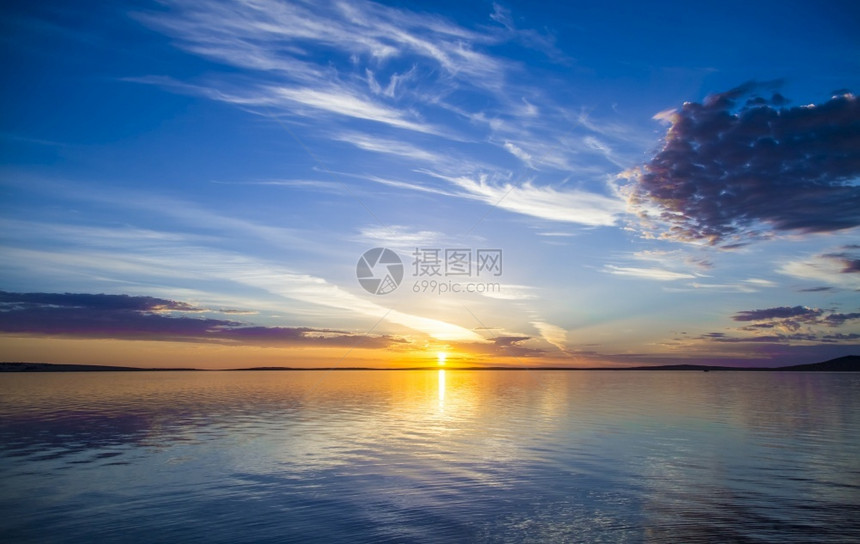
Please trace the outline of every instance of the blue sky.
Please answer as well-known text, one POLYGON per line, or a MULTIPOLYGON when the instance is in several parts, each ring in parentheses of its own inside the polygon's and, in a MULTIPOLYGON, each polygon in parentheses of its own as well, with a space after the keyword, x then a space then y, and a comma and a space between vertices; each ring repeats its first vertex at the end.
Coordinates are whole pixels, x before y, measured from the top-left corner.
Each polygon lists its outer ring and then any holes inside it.
POLYGON ((701 5, 672 3, 262 2, 13 2, 2 9, 3 96, 0 132, 3 314, 0 325, 6 360, 46 360, 220 367, 240 362, 291 365, 413 365, 447 351, 449 363, 585 366, 691 362, 771 365, 813 361, 858 352, 860 332, 860 116, 853 92, 860 88, 860 10, 850 2, 744 2, 701 5), (422 292, 422 279, 477 285, 486 277, 420 277, 413 274, 414 249, 502 249, 504 268, 492 293, 422 292), (384 296, 366 292, 356 279, 356 264, 364 250, 391 247, 404 260, 405 278, 397 290, 384 296))

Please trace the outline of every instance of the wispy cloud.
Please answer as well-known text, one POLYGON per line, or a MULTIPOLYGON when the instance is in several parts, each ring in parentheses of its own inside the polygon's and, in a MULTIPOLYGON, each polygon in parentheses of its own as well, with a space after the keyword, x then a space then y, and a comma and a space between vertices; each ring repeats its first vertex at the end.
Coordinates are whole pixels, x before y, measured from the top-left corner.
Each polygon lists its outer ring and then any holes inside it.
POLYGON ((348 192, 348 188, 342 183, 338 182, 308 179, 271 179, 267 180, 233 181, 219 181, 215 180, 211 183, 227 185, 254 185, 263 186, 282 187, 299 190, 307 190, 339 194, 343 194, 348 192))
POLYGON ((438 247, 446 237, 443 233, 429 230, 417 230, 411 227, 400 225, 391 225, 389 226, 374 226, 361 228, 359 240, 365 243, 383 247, 414 249, 421 247, 438 247))
POLYGON ((550 344, 557 348, 561 351, 566 353, 568 349, 566 344, 567 340, 567 331, 561 327, 542 321, 535 321, 531 323, 539 332, 542 338, 550 344))
POLYGON ((697 269, 701 271, 706 271, 712 268, 713 264, 706 256, 699 254, 694 254, 681 249, 666 250, 658 249, 652 250, 640 250, 632 253, 630 257, 636 260, 663 263, 671 263, 674 265, 697 269))
POLYGON ((120 209, 144 210, 156 217, 170 217, 181 221, 182 227, 174 227, 170 233, 151 232, 153 243, 141 244, 138 229, 90 229, 81 237, 81 226, 27 221, 29 228, 18 224, 19 242, 37 235, 51 241, 52 250, 20 248, 10 244, 0 248, 4 257, 20 267, 50 274, 52 270, 62 271, 63 276, 80 275, 96 278, 110 277, 114 281, 130 278, 136 283, 155 280, 159 283, 191 281, 223 282, 263 291, 282 300, 282 309, 289 310, 288 300, 299 301, 308 305, 336 309, 350 315, 377 319, 384 316, 387 321, 439 339, 482 341, 481 337, 469 329, 437 319, 414 315, 388 307, 355 294, 317 275, 309 274, 263 259, 224 249, 224 238, 197 233, 241 233, 245 242, 264 240, 276 245, 285 244, 293 250, 304 248, 320 252, 319 244, 310 241, 300 231, 260 225, 252 221, 220 215, 190 203, 131 192, 109 194, 86 191, 81 186, 73 190, 67 185, 65 189, 71 197, 90 202, 110 203, 120 209))
POLYGON ((408 119, 401 111, 374 102, 343 88, 315 89, 301 88, 273 87, 268 89, 268 96, 278 97, 295 103, 299 105, 334 114, 368 120, 390 125, 394 127, 433 134, 441 132, 440 130, 427 124, 408 119))
MULTIPOLYGON (((467 28, 440 17, 363 1, 334 4, 261 0, 252 3, 226 0, 200 4, 178 0, 169 0, 167 12, 141 12, 134 15, 146 24, 173 37, 177 45, 187 51, 242 70, 220 70, 215 67, 193 81, 178 81, 175 76, 144 76, 133 79, 229 103, 254 113, 280 119, 302 120, 302 130, 349 143, 360 150, 389 157, 401 168, 407 160, 443 173, 461 195, 531 217, 594 226, 613 226, 626 207, 604 184, 608 175, 630 161, 630 132, 557 105, 543 87, 528 84, 527 67, 500 54, 497 44, 510 43, 540 50, 557 62, 564 62, 549 36, 514 25, 510 12, 497 6, 486 15, 488 24, 467 28), (501 150, 537 173, 552 179, 511 181, 506 165, 490 159, 501 150), (579 177, 581 184, 568 190, 553 186, 561 177, 579 177), (460 143, 460 153, 436 143, 460 143), (481 100, 463 101, 464 93, 479 96, 481 100)), ((394 187, 434 193, 444 192, 403 176, 394 176, 385 162, 367 178, 394 187)))
POLYGON ((754 286, 763 287, 775 287, 778 285, 775 282, 758 278, 750 278, 742 281, 746 283, 754 286))
POLYGON ((672 281, 686 279, 694 279, 696 275, 655 268, 623 267, 612 265, 607 265, 603 268, 610 274, 624 276, 660 281, 672 281))
POLYGON ((489 298, 503 300, 528 300, 537 298, 536 288, 532 286, 516 284, 500 284, 499 289, 488 289, 481 292, 482 295, 489 298))
POLYGON ((519 159, 529 167, 533 167, 532 155, 531 155, 520 147, 513 143, 509 141, 505 141, 503 145, 504 149, 507 150, 510 154, 519 159))
POLYGON ((326 4, 296 2, 285 4, 269 0, 261 0, 255 3, 224 1, 201 4, 182 1, 168 1, 169 13, 142 12, 135 14, 140 20, 176 38, 180 46, 193 53, 234 66, 263 73, 287 81, 302 100, 327 107, 333 102, 350 104, 350 100, 301 94, 302 88, 316 87, 318 82, 338 80, 355 91, 348 93, 351 98, 357 97, 360 85, 379 95, 395 98, 397 89, 410 94, 408 72, 389 75, 389 83, 383 88, 379 82, 387 63, 395 59, 410 59, 429 75, 427 68, 439 72, 437 85, 448 79, 473 87, 494 90, 500 88, 507 69, 505 62, 480 50, 484 46, 505 40, 502 34, 469 30, 436 16, 402 10, 369 2, 326 4), (309 50, 324 50, 332 63, 318 63, 309 50), (347 71, 357 60, 362 66, 361 70, 347 71), (373 75, 369 87, 363 82, 369 70, 373 75))
POLYGON ((379 184, 393 188, 424 193, 455 197, 460 196, 456 192, 448 191, 433 186, 429 186, 422 184, 384 178, 376 176, 359 176, 363 179, 379 184))
POLYGON ((391 309, 354 294, 320 277, 302 273, 261 260, 209 248, 180 246, 168 249, 131 251, 124 249, 118 251, 72 250, 44 251, 3 248, 3 254, 31 268, 62 268, 67 275, 85 273, 96 277, 103 276, 122 278, 130 275, 140 281, 156 279, 176 281, 189 280, 222 281, 262 290, 281 299, 281 309, 287 311, 291 300, 338 310, 353 316, 362 316, 379 319, 384 317, 387 322, 399 325, 441 340, 481 340, 480 336, 466 328, 440 320, 391 309))
POLYGON ((349 143, 361 149, 378 153, 397 156, 409 159, 435 163, 444 163, 447 159, 438 153, 430 151, 402 141, 381 138, 367 134, 355 132, 344 132, 336 135, 333 139, 349 143))
POLYGON ((856 266, 860 259, 860 253, 857 248, 849 245, 840 247, 827 252, 811 255, 804 258, 785 262, 778 267, 777 272, 799 279, 827 284, 833 286, 851 289, 860 289, 860 269, 856 266))
POLYGON ((448 181, 463 191, 461 195, 479 200, 506 210, 540 219, 594 226, 610 226, 616 224, 617 218, 624 210, 624 203, 617 199, 592 192, 573 189, 569 190, 560 190, 547 186, 537 186, 527 182, 520 185, 514 185, 510 183, 493 183, 489 175, 479 175, 474 177, 464 176, 453 177, 431 172, 426 173, 448 181))

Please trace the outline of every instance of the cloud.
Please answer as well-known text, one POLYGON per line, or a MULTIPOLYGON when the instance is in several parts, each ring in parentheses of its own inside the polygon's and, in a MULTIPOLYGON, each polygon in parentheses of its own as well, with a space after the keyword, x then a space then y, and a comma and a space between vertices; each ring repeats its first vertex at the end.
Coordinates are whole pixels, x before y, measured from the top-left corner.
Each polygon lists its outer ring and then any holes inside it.
POLYGON ((519 159, 530 168, 533 167, 532 156, 527 152, 520 147, 513 143, 509 141, 505 141, 503 146, 510 154, 519 159))
POLYGON ((771 281, 757 278, 750 278, 742 281, 756 286, 765 287, 775 287, 777 284, 771 281))
POLYGON ((414 229, 408 226, 398 225, 391 225, 387 226, 378 226, 361 228, 359 240, 365 243, 370 243, 382 247, 404 248, 413 249, 423 247, 434 247, 439 245, 446 236, 440 232, 414 229))
POLYGON ((822 314, 822 310, 818 309, 814 309, 802 306, 796 306, 794 307, 778 307, 765 309, 744 311, 739 312, 732 317, 733 320, 742 322, 747 321, 759 321, 773 319, 798 318, 803 319, 816 318, 822 314))
POLYGON ((344 102, 304 92, 318 86, 319 82, 340 80, 342 87, 350 89, 349 96, 355 99, 362 87, 383 98, 396 99, 399 94, 417 94, 416 73, 433 78, 444 88, 446 82, 456 81, 460 85, 497 92, 503 85, 508 63, 481 51, 482 47, 499 43, 510 38, 505 33, 472 31, 436 16, 404 10, 364 1, 344 3, 282 3, 270 0, 252 2, 218 1, 202 3, 168 0, 166 12, 139 12, 134 15, 148 25, 172 36, 179 47, 200 56, 287 82, 299 100, 328 109, 333 102, 344 102), (390 67, 396 61, 410 61, 414 66, 405 72, 391 72, 390 67), (384 88, 378 81, 386 77, 389 82, 384 88), (361 69, 350 71, 357 63, 361 69), (312 52, 319 52, 323 60, 312 52))
POLYGON ((499 336, 491 338, 489 343, 475 343, 463 342, 452 344, 455 350, 469 353, 477 355, 485 355, 497 357, 537 357, 546 354, 545 350, 529 347, 524 344, 532 338, 528 336, 499 336))
POLYGON ((489 298, 503 300, 528 300, 537 298, 535 292, 536 288, 532 286, 516 284, 509 284, 499 284, 498 289, 487 289, 479 294, 489 298))
POLYGON ((750 293, 756 293, 758 290, 743 282, 733 283, 713 283, 691 282, 685 287, 667 287, 663 290, 670 292, 700 292, 705 293, 709 292, 750 293))
POLYGON ((843 246, 835 250, 809 256, 805 258, 784 263, 777 269, 780 273, 801 279, 824 283, 839 287, 856 289, 860 289, 860 254, 850 246, 843 246))
POLYGON ((826 254, 822 256, 825 258, 832 259, 838 261, 842 266, 841 273, 845 274, 860 273, 860 258, 855 254, 844 253, 826 254))
POLYGON ((661 281, 671 281, 683 279, 692 279, 696 277, 695 275, 654 268, 625 267, 621 267, 613 265, 607 265, 603 268, 611 274, 625 276, 661 281))
POLYGON ((520 185, 492 183, 490 176, 483 174, 476 176, 447 176, 430 172, 424 172, 430 175, 448 181, 463 191, 462 195, 516 213, 547 220, 595 226, 611 226, 616 224, 617 217, 624 211, 624 204, 616 198, 581 190, 559 190, 552 187, 534 185, 528 182, 520 185))
POLYGON ((268 96, 279 97, 298 104, 330 113, 387 124, 399 128, 428 133, 438 133, 439 130, 426 124, 407 119, 401 111, 379 104, 341 88, 319 89, 278 87, 269 89, 268 96))
POLYGON ((440 154, 419 148, 406 142, 380 138, 371 135, 354 132, 343 132, 333 138, 340 141, 346 142, 366 151, 387 154, 409 159, 435 163, 445 162, 446 158, 440 154))
POLYGON ((382 348, 406 341, 388 336, 351 334, 343 331, 297 327, 274 327, 252 326, 238 322, 219 319, 164 315, 165 312, 200 312, 204 310, 184 302, 145 296, 97 294, 15 293, 0 291, 0 333, 11 335, 53 336, 69 338, 112 339, 217 343, 232 345, 382 348))
POLYGON ((768 100, 755 94, 771 85, 751 82, 726 92, 709 96, 703 103, 688 102, 673 112, 660 114, 658 118, 670 122, 663 147, 646 165, 625 174, 634 182, 628 189, 631 205, 646 222, 654 222, 664 238, 728 245, 765 236, 770 232, 831 232, 860 226, 860 138, 860 106, 855 96, 848 93, 833 97, 824 104, 784 107, 785 99, 776 93, 768 100))
POLYGON ((855 312, 851 313, 835 313, 825 316, 824 321, 830 326, 837 327, 842 325, 847 321, 860 319, 860 313, 855 312))
POLYGON ((442 195, 447 196, 460 196, 460 195, 433 187, 429 187, 424 185, 395 180, 388 179, 375 176, 362 176, 362 178, 372 182, 391 187, 425 193, 442 195))
POLYGON ((14 311, 18 309, 33 307, 55 307, 87 308, 111 311, 178 312, 202 312, 206 310, 187 303, 147 296, 112 295, 96 294, 13 293, 0 291, 0 311, 14 311))
POLYGON ((157 12, 137 13, 139 19, 178 38, 181 46, 191 51, 240 67, 267 70, 289 71, 308 64, 308 44, 325 49, 332 53, 345 51, 381 60, 410 53, 434 62, 451 74, 464 73, 470 76, 491 75, 497 64, 493 59, 477 51, 469 45, 499 41, 495 37, 476 33, 434 16, 411 12, 364 1, 336 4, 292 3, 287 5, 271 0, 260 0, 256 2, 215 1, 202 4, 182 1, 168 1, 169 17, 157 12))
POLYGON ((767 280, 753 278, 738 281, 733 283, 705 283, 698 281, 687 283, 685 287, 664 287, 664 291, 675 292, 717 292, 740 293, 754 293, 759 291, 759 288, 767 288, 774 287, 778 284, 767 280))
POLYGON ((317 180, 309 179, 269 179, 267 180, 233 181, 219 181, 213 180, 211 183, 222 185, 264 186, 285 187, 297 190, 305 190, 323 192, 342 195, 349 192, 348 186, 338 182, 317 180))
POLYGON ((705 271, 713 268, 713 263, 709 260, 702 257, 696 256, 679 249, 673 250, 642 250, 634 252, 631 257, 637 260, 644 261, 649 261, 661 263, 671 263, 679 266, 692 267, 705 271))
POLYGON ((75 198, 116 205, 122 209, 143 209, 158 217, 176 217, 191 226, 222 234, 209 240, 183 234, 151 232, 148 237, 157 239, 158 243, 141 244, 139 229, 89 229, 83 237, 78 226, 33 222, 17 222, 19 239, 29 239, 34 233, 49 234, 58 247, 49 251, 8 247, 1 248, 5 257, 18 266, 47 273, 61 269, 65 276, 75 274, 140 284, 142 278, 159 281, 226 281, 233 285, 265 292, 266 296, 254 303, 279 311, 287 310, 297 302, 347 311, 352 314, 401 325, 441 340, 484 341, 481 337, 469 329, 439 320, 398 311, 355 294, 320 277, 223 249, 224 241, 238 231, 248 239, 270 241, 279 245, 295 240, 289 248, 319 248, 319 244, 311 243, 305 234, 212 213, 186 202, 152 197, 135 192, 123 192, 112 195, 86 190, 86 186, 77 186, 75 191, 68 184, 62 189, 75 198), (216 247, 202 246, 203 242, 212 242, 216 247))
MULTIPOLYGON (((641 144, 631 145, 632 132, 624 127, 591 120, 583 113, 575 114, 556 104, 544 85, 530 86, 529 67, 505 55, 500 45, 516 44, 543 52, 556 62, 564 62, 549 36, 515 26, 516 16, 496 5, 486 20, 499 23, 468 28, 439 16, 362 1, 333 3, 219 0, 203 3, 181 0, 166 0, 164 9, 137 12, 135 18, 170 37, 178 48, 211 61, 205 73, 190 79, 187 75, 146 75, 126 80, 158 85, 172 91, 206 97, 279 121, 287 119, 305 133, 345 141, 364 151, 403 161, 430 163, 456 181, 460 195, 533 217, 592 226, 612 226, 625 211, 625 203, 605 187, 606 167, 630 163, 630 157, 639 156, 641 144), (488 179, 508 179, 506 165, 515 161, 496 160, 501 149, 537 174, 578 178, 583 185, 572 191, 529 180, 524 183, 485 183, 477 172, 486 170, 488 179), (478 163, 492 156, 493 162, 487 167, 478 163), (585 184, 602 185, 595 191, 586 189, 585 184)), ((387 185, 432 193, 443 192, 397 176, 400 166, 375 157, 379 169, 366 178, 387 185)))
POLYGON ((204 96, 210 99, 231 104, 256 113, 270 117, 279 113, 313 118, 318 121, 321 113, 336 117, 343 117, 370 121, 401 129, 422 133, 438 135, 442 133, 442 129, 424 122, 412 111, 399 109, 379 101, 351 85, 333 82, 314 88, 295 85, 289 82, 274 84, 255 82, 186 83, 164 76, 125 77, 125 81, 156 85, 183 94, 204 96))
POLYGON ((535 321, 531 324, 536 328, 537 328, 542 338, 550 344, 556 347, 561 351, 566 353, 568 349, 566 345, 567 339, 567 331, 561 327, 548 323, 540 321, 535 321))
POLYGON ((416 69, 414 66, 411 70, 402 74, 393 74, 389 79, 388 84, 384 89, 377 80, 373 72, 369 69, 365 69, 368 85, 373 93, 378 95, 382 95, 388 98, 395 98, 399 87, 403 83, 415 77, 416 69))
POLYGON ((849 341, 855 339, 854 333, 833 333, 831 329, 843 327, 848 322, 860 320, 860 312, 844 313, 798 305, 741 311, 732 316, 732 320, 746 324, 737 330, 741 335, 718 332, 701 335, 700 339, 729 343, 790 343, 794 342, 815 343, 833 343, 845 340, 849 341))
POLYGON ((807 334, 789 334, 785 335, 774 335, 743 337, 714 337, 711 341, 726 343, 769 343, 778 344, 796 341, 818 341, 818 336, 807 334))
POLYGON ((826 340, 855 340, 860 339, 860 333, 847 333, 849 334, 841 333, 830 335, 825 335, 823 338, 826 340))

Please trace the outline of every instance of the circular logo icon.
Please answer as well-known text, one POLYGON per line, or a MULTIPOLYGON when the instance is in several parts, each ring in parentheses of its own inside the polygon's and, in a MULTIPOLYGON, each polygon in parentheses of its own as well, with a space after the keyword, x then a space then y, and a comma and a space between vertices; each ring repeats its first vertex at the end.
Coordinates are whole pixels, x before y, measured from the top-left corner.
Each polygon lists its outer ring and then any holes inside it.
POLYGON ((392 250, 385 248, 374 248, 365 252, 359 259, 356 270, 358 281, 365 290, 376 295, 383 295, 395 291, 403 279, 404 269, 400 257, 392 250))

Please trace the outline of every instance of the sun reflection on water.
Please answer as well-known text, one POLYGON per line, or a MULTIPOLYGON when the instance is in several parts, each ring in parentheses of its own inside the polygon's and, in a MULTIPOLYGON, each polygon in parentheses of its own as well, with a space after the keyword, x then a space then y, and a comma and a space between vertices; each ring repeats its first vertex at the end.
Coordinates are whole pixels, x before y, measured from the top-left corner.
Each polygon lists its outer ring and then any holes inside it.
POLYGON ((445 370, 441 368, 438 372, 438 404, 440 409, 444 409, 445 400, 446 378, 445 370))

